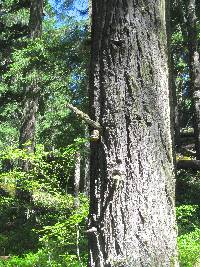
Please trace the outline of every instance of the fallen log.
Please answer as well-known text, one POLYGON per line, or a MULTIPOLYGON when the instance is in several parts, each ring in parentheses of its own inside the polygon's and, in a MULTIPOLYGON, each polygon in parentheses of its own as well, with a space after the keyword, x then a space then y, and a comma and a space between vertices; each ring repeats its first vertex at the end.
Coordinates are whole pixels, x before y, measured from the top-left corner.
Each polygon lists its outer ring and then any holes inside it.
POLYGON ((190 170, 188 169, 194 170, 198 170, 196 171, 200 170, 200 160, 179 160, 176 162, 176 166, 179 171, 179 169, 190 170))

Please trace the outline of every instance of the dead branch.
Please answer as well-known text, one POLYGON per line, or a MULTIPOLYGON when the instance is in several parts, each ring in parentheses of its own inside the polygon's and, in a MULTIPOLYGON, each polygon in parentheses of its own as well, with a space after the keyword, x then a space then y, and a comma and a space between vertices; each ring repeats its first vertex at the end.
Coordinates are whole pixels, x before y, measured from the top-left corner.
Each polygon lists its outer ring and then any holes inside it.
POLYGON ((92 120, 88 115, 77 108, 70 104, 67 104, 67 107, 71 110, 79 117, 87 123, 87 124, 95 129, 101 130, 101 125, 97 122, 92 120))

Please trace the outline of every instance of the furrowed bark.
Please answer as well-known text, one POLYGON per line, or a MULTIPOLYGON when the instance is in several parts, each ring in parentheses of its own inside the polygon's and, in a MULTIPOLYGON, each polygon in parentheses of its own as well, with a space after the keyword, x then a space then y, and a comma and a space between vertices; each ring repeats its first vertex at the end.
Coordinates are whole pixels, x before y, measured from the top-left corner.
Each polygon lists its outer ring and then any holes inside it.
POLYGON ((176 228, 174 202, 174 193, 175 189, 170 121, 167 43, 165 12, 165 1, 161 0, 133 1, 93 0, 91 77, 90 78, 90 117, 102 126, 101 139, 97 142, 91 142, 90 180, 90 205, 89 228, 87 232, 89 237, 89 267, 112 267, 116 266, 131 267, 161 266, 165 267, 178 266, 176 248, 176 228))

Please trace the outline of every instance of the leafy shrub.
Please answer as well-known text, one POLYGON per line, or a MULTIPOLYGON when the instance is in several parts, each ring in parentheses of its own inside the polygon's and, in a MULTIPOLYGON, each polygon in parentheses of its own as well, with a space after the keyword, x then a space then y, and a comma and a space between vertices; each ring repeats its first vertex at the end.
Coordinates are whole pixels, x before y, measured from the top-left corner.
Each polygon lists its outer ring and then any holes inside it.
POLYGON ((185 267, 195 267, 199 266, 200 262, 200 210, 198 205, 182 205, 178 207, 177 208, 177 218, 179 234, 178 240, 179 256, 180 262, 180 266, 185 267))
POLYGON ((88 213, 88 201, 86 197, 80 195, 80 205, 78 209, 72 212, 68 219, 61 221, 57 222, 54 226, 46 226, 39 232, 41 235, 40 241, 44 248, 46 248, 48 252, 50 258, 53 260, 59 259, 63 266, 82 266, 87 263, 87 239, 85 234, 86 226, 86 220, 88 213))
POLYGON ((180 261, 182 267, 189 267, 200 266, 200 229, 196 229, 188 234, 180 235, 182 236, 178 237, 178 245, 179 249, 180 261))
POLYGON ((8 260, 0 260, 0 267, 85 267, 88 265, 79 262, 76 256, 69 255, 65 254, 66 255, 61 255, 60 258, 62 258, 62 262, 58 262, 60 259, 53 260, 50 255, 48 250, 42 249, 37 252, 38 253, 32 254, 34 253, 29 253, 23 256, 24 257, 19 257, 15 256, 8 260))
POLYGON ((199 176, 200 178, 200 172, 192 171, 188 171, 182 170, 178 172, 176 184, 176 201, 177 205, 183 205, 181 204, 189 205, 187 204, 195 205, 193 204, 199 205, 200 203, 200 193, 199 195, 200 189, 200 181, 199 176))
POLYGON ((182 205, 176 208, 177 221, 178 225, 178 229, 179 235, 187 234, 188 233, 195 230, 195 229, 199 227, 200 229, 200 209, 198 205, 182 205))
POLYGON ((74 209, 74 197, 66 192, 60 185, 61 174, 65 173, 66 177, 63 178, 67 184, 68 175, 73 174, 74 164, 74 157, 77 150, 79 151, 86 140, 80 139, 73 144, 60 151, 46 152, 42 145, 38 146, 35 154, 31 153, 27 153, 26 149, 19 149, 8 147, 0 152, 0 164, 3 164, 5 160, 11 163, 11 169, 6 171, 2 168, 0 175, 0 192, 1 196, 0 201, 0 246, 2 249, 1 253, 5 255, 9 254, 12 256, 9 260, 0 262, 0 266, 24 267, 33 266, 39 267, 58 266, 84 266, 87 261, 87 240, 85 235, 86 221, 88 210, 88 200, 84 195, 80 195, 80 205, 78 209, 74 209), (25 201, 16 197, 16 190, 20 183, 20 188, 27 190, 31 195, 31 201, 25 201), (20 161, 29 161, 31 167, 29 172, 23 172, 20 168, 20 161), (11 255, 19 255, 18 257, 11 255))

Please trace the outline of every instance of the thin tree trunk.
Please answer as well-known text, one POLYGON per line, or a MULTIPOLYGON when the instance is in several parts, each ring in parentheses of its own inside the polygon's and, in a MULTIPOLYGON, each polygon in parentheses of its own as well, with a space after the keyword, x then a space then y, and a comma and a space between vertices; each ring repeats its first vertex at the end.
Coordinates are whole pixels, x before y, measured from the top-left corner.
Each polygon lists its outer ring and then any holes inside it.
POLYGON ((81 172, 80 168, 81 170, 81 157, 80 152, 77 152, 75 155, 75 165, 74 182, 74 206, 76 210, 79 206, 79 192, 80 184, 81 172))
MULTIPOLYGON (((80 180, 81 178, 81 156, 80 152, 77 152, 75 155, 75 165, 74 182, 74 207, 76 211, 78 209, 80 204, 79 197, 80 180)), ((74 226, 76 226, 76 249, 77 255, 80 265, 81 267, 82 265, 82 261, 80 255, 80 228, 78 223, 74 226)))
MULTIPOLYGON (((89 198, 89 188, 90 178, 89 180, 90 174, 90 143, 88 142, 86 142, 84 146, 83 157, 82 155, 81 170, 81 178, 80 187, 80 191, 84 193, 84 195, 88 196, 89 198)), ((87 131, 85 136, 87 137, 87 131)))
POLYGON ((194 103, 194 115, 195 121, 194 128, 195 140, 196 154, 196 158, 199 159, 200 159, 200 68, 199 53, 196 51, 193 58, 194 60, 194 71, 195 75, 194 82, 194 91, 193 95, 194 103))
POLYGON ((196 6, 196 1, 194 0, 189 0, 188 3, 188 19, 187 23, 188 29, 188 42, 189 56, 190 78, 190 89, 193 96, 193 101, 194 123, 195 145, 196 151, 196 158, 200 160, 200 67, 199 54, 197 50, 198 44, 197 27, 196 6))
POLYGON ((175 80, 174 73, 174 64, 173 55, 171 55, 171 82, 172 90, 173 108, 173 114, 174 132, 174 142, 176 146, 179 146, 180 144, 180 105, 177 96, 175 80))
POLYGON ((84 184, 83 191, 86 196, 89 196, 90 192, 90 166, 89 151, 89 144, 86 144, 86 150, 84 164, 84 184))
POLYGON ((102 128, 99 141, 91 142, 90 201, 90 210, 88 234, 89 238, 89 267, 132 267, 161 266, 165 267, 178 266, 176 248, 176 228, 174 202, 175 181, 174 176, 170 121, 167 43, 165 12, 165 0, 131 1, 127 0, 121 1, 101 1, 93 0, 92 15, 92 48, 90 90, 90 115, 93 120, 99 122, 102 128))

